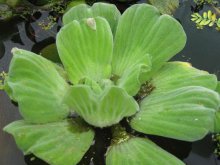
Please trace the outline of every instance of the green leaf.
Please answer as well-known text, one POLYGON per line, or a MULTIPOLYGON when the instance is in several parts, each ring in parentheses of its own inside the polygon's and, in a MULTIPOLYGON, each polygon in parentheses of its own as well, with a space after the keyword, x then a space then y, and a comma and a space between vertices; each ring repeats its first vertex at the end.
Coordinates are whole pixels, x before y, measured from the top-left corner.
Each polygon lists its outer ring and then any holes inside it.
POLYGON ((116 7, 115 5, 106 3, 94 3, 91 7, 85 4, 83 4, 76 6, 72 8, 66 13, 65 13, 63 17, 63 21, 64 25, 65 25, 73 21, 74 20, 80 20, 86 18, 96 17, 99 16, 105 18, 108 22, 109 23, 113 33, 114 35, 116 30, 118 21, 121 15, 119 11, 116 7))
POLYGON ((12 7, 15 7, 22 3, 22 0, 3 0, 3 4, 5 1, 6 4, 12 7))
POLYGON ((193 67, 189 63, 185 62, 169 62, 163 66, 153 77, 151 81, 151 84, 157 88, 152 92, 162 92, 167 92, 167 91, 183 87, 190 86, 200 86, 215 90, 217 86, 217 77, 213 74, 209 74, 209 73, 205 71, 199 70, 193 67))
POLYGON ((51 44, 42 49, 40 53, 42 57, 43 56, 45 58, 50 60, 56 63, 61 63, 58 52, 56 46, 56 44, 51 44))
MULTIPOLYGON (((175 19, 167 15, 160 16, 159 11, 154 7, 150 5, 144 4, 138 4, 132 6, 124 12, 119 21, 115 38, 113 57, 112 66, 113 74, 119 76, 117 77, 122 77, 125 72, 126 71, 133 67, 141 64, 145 61, 149 60, 148 53, 150 57, 152 65, 152 70, 146 74, 140 74, 140 78, 143 82, 151 77, 164 63, 177 53, 184 47, 186 40, 186 36, 182 27, 175 19), (143 59, 144 56, 148 59, 143 59), (139 60, 142 59, 142 61, 139 60)), ((151 62, 148 62, 144 65, 147 65, 151 62)))
POLYGON ((140 111, 131 121, 131 126, 136 130, 148 134, 158 135, 181 140, 190 141, 198 140, 202 138, 210 131, 214 130, 214 125, 213 121, 215 112, 218 108, 220 104, 219 95, 211 89, 216 89, 216 76, 208 74, 207 72, 197 70, 186 63, 173 62, 165 65, 155 76, 150 83, 156 88, 140 103, 140 111))
POLYGON ((87 77, 93 80, 98 81, 102 79, 109 78, 111 75, 111 62, 113 47, 113 39, 109 25, 107 21, 100 17, 95 18, 91 18, 85 19, 79 22, 77 21, 73 21, 67 25, 62 28, 61 29, 57 36, 57 47, 59 54, 61 60, 67 73, 69 78, 72 83, 76 84, 82 79, 87 77))
POLYGON ((69 92, 66 97, 66 104, 70 106, 73 110, 87 122, 93 126, 102 127, 110 126, 119 122, 122 118, 133 115, 133 114, 137 112, 139 108, 138 105, 134 99, 126 93, 126 91, 118 87, 112 86, 108 86, 100 93, 98 93, 92 90, 90 86, 82 85, 77 85, 70 88, 69 92))
POLYGON ((116 83, 117 85, 118 86, 124 89, 128 92, 129 95, 133 96, 139 91, 140 87, 141 86, 143 81, 140 76, 144 74, 147 74, 151 69, 151 61, 149 55, 147 54, 148 55, 144 56, 137 61, 138 65, 136 64, 135 63, 133 67, 131 67, 125 71, 121 78, 118 79, 116 83))
POLYGON ((73 0, 75 1, 70 1, 67 5, 65 13, 70 9, 73 7, 74 7, 81 4, 85 4, 86 3, 85 0, 73 0))
MULTIPOLYGON (((220 132, 220 107, 219 107, 215 114, 215 120, 214 118, 215 127, 213 132, 218 133, 220 132)), ((218 82, 216 89, 216 90, 220 95, 220 82, 218 82)))
POLYGON ((93 131, 79 123, 75 120, 70 120, 68 121, 64 121, 39 125, 30 124, 24 121, 17 121, 10 124, 4 128, 5 131, 13 135, 19 148, 23 151, 25 155, 32 153, 39 158, 43 160, 52 165, 75 165, 78 163, 89 148, 92 143, 94 136, 93 131))
POLYGON ((53 63, 40 56, 28 51, 23 50, 15 48, 11 51, 13 52, 13 57, 11 61, 8 76, 6 80, 6 91, 14 100, 18 102, 20 111, 22 116, 28 121, 34 123, 42 123, 55 121, 60 120, 68 116, 69 110, 68 112, 67 106, 62 103, 63 97, 65 95, 68 85, 62 77, 60 76, 53 63))
POLYGON ((133 137, 135 138, 131 138, 128 140, 119 144, 114 145, 109 148, 106 155, 106 165, 120 165, 124 164, 129 165, 180 165, 184 165, 184 163, 179 160, 175 157, 158 146, 149 140, 147 139, 141 138, 137 138, 133 137))
POLYGON ((153 5, 158 8, 159 11, 163 14, 167 14, 171 15, 179 6, 179 0, 149 0, 149 2, 153 5))

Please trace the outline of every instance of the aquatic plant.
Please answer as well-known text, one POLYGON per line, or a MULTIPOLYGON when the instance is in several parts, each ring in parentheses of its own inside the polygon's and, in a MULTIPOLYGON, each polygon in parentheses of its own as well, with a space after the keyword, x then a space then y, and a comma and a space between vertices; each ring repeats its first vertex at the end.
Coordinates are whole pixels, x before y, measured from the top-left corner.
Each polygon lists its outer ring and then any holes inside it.
POLYGON ((216 0, 194 0, 194 1, 196 4, 197 5, 201 6, 206 4, 213 5, 217 5, 218 3, 218 1, 216 0))
POLYGON ((213 134, 212 136, 212 140, 213 140, 215 146, 214 153, 219 159, 220 155, 220 135, 218 132, 217 134, 213 134))
MULTIPOLYGON (((20 17, 26 19, 31 16, 35 14, 33 13, 40 11, 40 12, 45 11, 49 11, 54 14, 62 14, 71 7, 78 5, 76 4, 81 4, 86 2, 83 0, 71 0, 67 1, 63 0, 47 0, 35 1, 32 3, 27 0, 0 0, 0 21, 4 20, 2 21, 8 20, 14 17, 20 17)), ((52 19, 48 27, 45 27, 45 29, 49 29, 50 25, 54 24, 52 19)))
POLYGON ((186 141, 195 141, 201 139, 209 132, 218 132, 220 128, 218 111, 220 103, 219 95, 215 90, 219 90, 216 76, 194 68, 190 64, 183 62, 166 62, 182 49, 186 42, 186 35, 181 25, 173 18, 167 15, 161 15, 155 7, 145 4, 134 5, 129 8, 122 15, 113 4, 97 3, 90 7, 84 4, 72 8, 63 17, 63 26, 57 35, 56 44, 62 65, 58 65, 32 52, 16 48, 12 49, 13 57, 10 64, 9 71, 4 83, 4 89, 11 99, 17 102, 23 120, 13 122, 3 129, 13 135, 18 146, 26 155, 31 153, 52 165, 70 165, 77 164, 93 143, 95 127, 112 127, 112 142, 105 155, 107 165, 119 165, 123 164, 130 165, 143 164, 156 165, 183 165, 184 163, 152 142, 147 138, 147 134, 156 135, 186 141), (146 135, 141 137, 121 126, 121 119, 126 119, 127 124, 134 130, 146 135))
POLYGON ((215 25, 216 25, 216 29, 219 30, 220 28, 220 18, 215 18, 217 17, 215 13, 211 13, 213 12, 210 10, 207 11, 209 12, 203 12, 202 16, 198 13, 194 13, 190 16, 192 16, 191 21, 195 22, 197 26, 198 29, 203 29, 204 26, 208 26, 211 27, 215 25))

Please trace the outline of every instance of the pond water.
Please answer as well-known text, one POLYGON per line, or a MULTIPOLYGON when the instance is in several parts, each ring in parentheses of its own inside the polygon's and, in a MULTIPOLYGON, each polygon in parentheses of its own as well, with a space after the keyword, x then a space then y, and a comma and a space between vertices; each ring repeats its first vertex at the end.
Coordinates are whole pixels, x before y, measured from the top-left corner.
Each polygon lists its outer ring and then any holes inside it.
MULTIPOLYGON (((55 36, 61 25, 61 19, 57 18, 57 22, 50 30, 45 30, 38 24, 45 21, 51 13, 47 12, 38 12, 26 21, 17 18, 7 22, 0 22, 0 71, 8 71, 8 66, 12 56, 11 53, 11 48, 16 47, 33 51, 37 53, 46 46, 55 42, 55 36)), ((220 78, 220 32, 219 32, 213 28, 205 28, 202 30, 197 30, 195 24, 190 20, 192 11, 192 1, 183 0, 181 3, 180 8, 175 12, 174 17, 179 20, 186 32, 188 38, 187 43, 183 51, 182 51, 171 60, 189 61, 194 67, 214 73, 220 78)), ((20 151, 16 146, 12 137, 2 131, 2 128, 9 123, 20 118, 16 104, 11 102, 4 92, 0 91, 0 165, 47 165, 43 161, 36 159, 32 160, 32 155, 24 157, 20 151)), ((202 140, 192 143, 190 143, 153 136, 149 136, 152 140, 163 148, 180 158, 188 165, 220 165, 220 161, 213 155, 214 145, 211 139, 211 135, 209 135, 202 140)), ((104 154, 109 143, 110 130, 108 129, 101 131, 97 128, 96 133, 95 143, 87 153, 84 158, 79 164, 84 165, 92 164, 97 165, 104 165, 104 154)), ((116 3, 121 11, 130 5, 123 3, 116 3)))

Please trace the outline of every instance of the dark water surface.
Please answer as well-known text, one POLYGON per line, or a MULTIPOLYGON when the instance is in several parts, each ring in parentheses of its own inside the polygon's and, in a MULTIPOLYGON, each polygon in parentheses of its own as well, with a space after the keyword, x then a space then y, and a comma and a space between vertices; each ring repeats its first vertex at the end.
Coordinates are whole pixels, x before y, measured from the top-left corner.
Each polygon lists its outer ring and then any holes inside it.
MULTIPOLYGON (((184 50, 171 60, 189 61, 194 67, 214 73, 220 78, 220 32, 218 32, 213 28, 205 28, 201 30, 196 29, 195 24, 190 20, 192 0, 186 1, 183 0, 180 7, 174 15, 181 23, 186 32, 188 39, 184 50)), ((61 25, 61 21, 59 18, 57 23, 52 29, 45 31, 39 27, 38 23, 43 21, 48 17, 49 13, 47 12, 36 13, 36 14, 26 22, 20 19, 15 19, 6 23, 0 23, 0 72, 4 70, 6 73, 12 56, 10 52, 13 47, 21 48, 33 51, 37 53, 44 47, 55 42, 55 36, 61 25)), ((12 137, 2 131, 2 128, 9 123, 20 118, 17 106, 13 104, 4 92, 0 91, 0 165, 47 165, 43 161, 36 159, 33 161, 29 161, 33 156, 28 156, 24 158, 21 152, 16 146, 12 137)), ((210 135, 201 140, 193 143, 185 142, 152 136, 149 137, 160 146, 184 161, 188 165, 220 165, 220 161, 213 155, 214 145, 211 139, 211 135, 210 135)), ((98 129, 96 131, 95 143, 87 153, 86 156, 79 164, 84 165, 92 164, 97 165, 104 165, 104 158, 103 156, 109 143, 110 130, 106 129, 102 131, 98 129), (93 156, 93 163, 89 162, 93 156)), ((130 5, 121 3, 117 6, 122 10, 123 10, 130 5)))

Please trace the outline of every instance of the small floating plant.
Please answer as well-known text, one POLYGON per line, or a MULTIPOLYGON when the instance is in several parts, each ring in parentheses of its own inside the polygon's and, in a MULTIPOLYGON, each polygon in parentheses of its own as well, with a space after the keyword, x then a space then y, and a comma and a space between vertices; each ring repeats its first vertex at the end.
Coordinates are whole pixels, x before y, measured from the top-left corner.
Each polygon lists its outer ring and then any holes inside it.
POLYGON ((186 35, 181 25, 173 17, 161 14, 155 7, 145 4, 139 4, 131 6, 121 15, 114 5, 102 3, 96 3, 91 7, 84 4, 71 8, 63 17, 63 26, 57 35, 56 45, 62 64, 54 63, 41 56, 29 51, 16 48, 12 49, 13 56, 9 67, 9 71, 5 78, 3 88, 10 98, 18 104, 23 120, 15 121, 4 128, 5 131, 13 135, 18 146, 25 155, 32 154, 52 165, 74 165, 78 163, 93 143, 96 128, 111 128, 112 134, 111 144, 105 154, 106 165, 147 165, 184 165, 182 161, 158 146, 149 139, 147 135, 154 135, 192 142, 201 139, 210 132, 220 132, 219 108, 220 102, 219 94, 220 88, 219 83, 215 75, 197 69, 185 62, 166 62, 184 48, 186 41, 186 35), (124 119, 133 131, 129 131, 120 123, 124 119), (139 132, 146 135, 140 137, 134 131, 139 132))
POLYGON ((194 0, 195 3, 197 8, 201 8, 205 5, 206 5, 210 6, 212 10, 205 11, 202 13, 197 12, 197 11, 192 14, 191 15, 191 21, 193 21, 196 25, 197 29, 202 29, 206 26, 207 27, 215 27, 216 30, 220 31, 220 18, 217 16, 220 14, 220 10, 218 6, 218 1, 210 0, 194 0))

